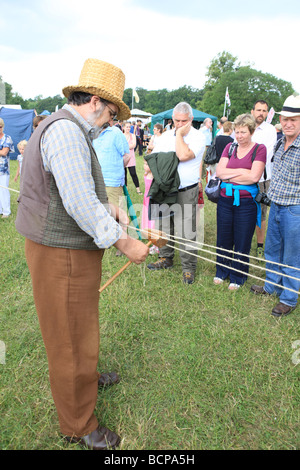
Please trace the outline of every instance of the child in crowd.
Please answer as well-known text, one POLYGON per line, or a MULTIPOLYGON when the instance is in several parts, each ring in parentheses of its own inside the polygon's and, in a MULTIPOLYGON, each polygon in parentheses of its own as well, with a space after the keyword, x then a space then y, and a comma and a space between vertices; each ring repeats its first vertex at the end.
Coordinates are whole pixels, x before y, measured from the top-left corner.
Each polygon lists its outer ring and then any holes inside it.
MULTIPOLYGON (((149 198, 147 195, 148 193, 153 180, 153 176, 148 165, 146 161, 144 159, 144 176, 145 190, 143 202, 142 219, 142 229, 155 229, 155 222, 150 220, 149 219, 148 215, 149 205, 149 198)), ((154 254, 159 253, 159 248, 153 245, 152 245, 149 250, 149 254, 154 254)))
POLYGON ((17 145, 17 147, 20 153, 17 158, 18 164, 18 166, 16 174, 14 180, 16 182, 21 174, 21 170, 22 166, 23 156, 27 143, 27 141, 25 140, 21 140, 17 145))

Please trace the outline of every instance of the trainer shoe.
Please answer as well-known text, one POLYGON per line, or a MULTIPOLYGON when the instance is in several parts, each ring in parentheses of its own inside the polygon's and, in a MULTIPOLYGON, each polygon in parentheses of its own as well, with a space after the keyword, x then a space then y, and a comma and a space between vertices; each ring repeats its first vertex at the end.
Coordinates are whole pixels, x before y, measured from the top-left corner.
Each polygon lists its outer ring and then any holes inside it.
POLYGON ((195 280, 195 278, 194 273, 190 272, 183 272, 183 283, 188 284, 193 284, 195 280))
POLYGON ((147 265, 148 269, 153 270, 168 269, 173 267, 173 260, 170 258, 162 258, 164 257, 160 258, 155 262, 151 263, 147 265))

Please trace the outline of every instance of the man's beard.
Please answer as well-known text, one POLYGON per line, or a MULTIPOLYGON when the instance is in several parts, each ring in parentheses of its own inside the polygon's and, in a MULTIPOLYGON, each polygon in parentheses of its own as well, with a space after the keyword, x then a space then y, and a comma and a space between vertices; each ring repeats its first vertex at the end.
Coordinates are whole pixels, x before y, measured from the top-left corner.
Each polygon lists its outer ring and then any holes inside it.
POLYGON ((92 133, 93 137, 93 139, 96 139, 98 137, 102 130, 105 123, 100 127, 96 125, 96 122, 103 112, 105 108, 105 105, 102 105, 102 102, 100 110, 94 112, 87 116, 86 121, 90 124, 93 129, 92 133))

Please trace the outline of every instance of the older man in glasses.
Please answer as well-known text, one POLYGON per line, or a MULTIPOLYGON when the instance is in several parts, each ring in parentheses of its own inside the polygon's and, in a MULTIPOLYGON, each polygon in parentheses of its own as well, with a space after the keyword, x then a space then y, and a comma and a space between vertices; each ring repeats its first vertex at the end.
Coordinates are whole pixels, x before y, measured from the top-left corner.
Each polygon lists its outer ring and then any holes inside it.
POLYGON ((97 450, 117 447, 120 440, 118 435, 106 428, 100 427, 94 413, 98 387, 116 383, 120 380, 116 373, 97 374, 97 367, 99 356, 99 290, 101 278, 101 261, 105 249, 113 245, 122 252, 132 261, 138 264, 144 261, 148 253, 146 245, 128 236, 116 219, 124 223, 128 223, 127 215, 108 203, 103 176, 92 141, 99 133, 104 124, 117 115, 121 119, 128 119, 130 110, 122 100, 125 78, 121 70, 103 61, 88 59, 84 65, 78 85, 66 87, 63 91, 69 103, 39 124, 28 143, 25 154, 16 224, 17 230, 26 237, 25 246, 26 257, 32 279, 34 298, 48 359, 51 389, 58 414, 61 432, 68 439, 97 450))

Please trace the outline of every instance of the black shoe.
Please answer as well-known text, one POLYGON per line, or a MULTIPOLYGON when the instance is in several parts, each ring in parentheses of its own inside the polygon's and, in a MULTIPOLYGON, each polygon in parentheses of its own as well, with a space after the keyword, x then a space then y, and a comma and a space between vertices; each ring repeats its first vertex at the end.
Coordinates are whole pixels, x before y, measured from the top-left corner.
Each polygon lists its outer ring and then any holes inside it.
POLYGON ((77 438, 78 437, 73 437, 65 436, 66 440, 71 443, 77 443, 83 447, 93 450, 102 450, 115 449, 119 444, 121 439, 117 434, 104 427, 98 427, 96 430, 85 436, 77 438))
POLYGON ((120 379, 117 373, 113 372, 109 372, 111 373, 102 373, 99 378, 98 381, 98 387, 100 387, 100 388, 109 386, 117 384, 120 382, 120 379))
POLYGON ((183 272, 183 283, 188 284, 193 284, 195 280, 195 278, 194 273, 190 272, 183 272))
POLYGON ((160 258, 155 262, 151 263, 147 265, 148 269, 153 270, 168 269, 173 267, 173 260, 170 258, 160 258))

